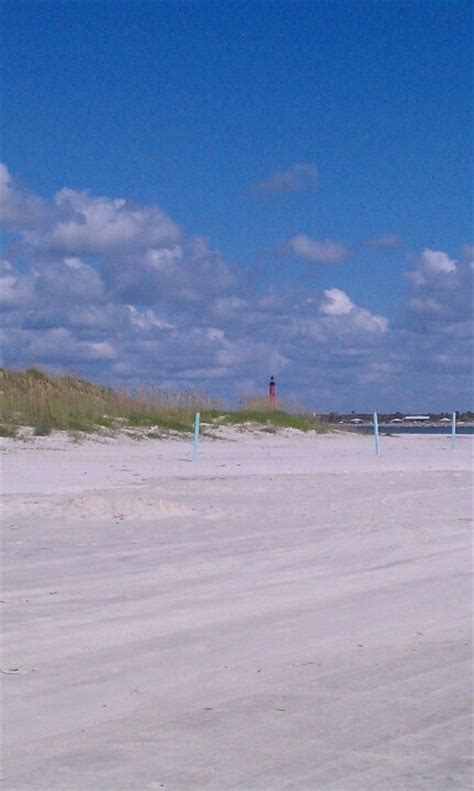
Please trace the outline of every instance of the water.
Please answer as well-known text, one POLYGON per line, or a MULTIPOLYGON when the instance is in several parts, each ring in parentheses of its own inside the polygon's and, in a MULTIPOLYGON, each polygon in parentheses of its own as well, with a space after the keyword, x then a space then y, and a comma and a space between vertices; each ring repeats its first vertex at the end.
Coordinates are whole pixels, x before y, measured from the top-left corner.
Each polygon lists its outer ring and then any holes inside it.
MULTIPOLYGON (((433 434, 451 436, 451 425, 449 424, 442 426, 437 425, 425 426, 405 426, 396 424, 394 425, 379 425, 379 434, 433 434)), ((458 425, 456 428, 456 434, 474 434, 474 425, 458 425)))

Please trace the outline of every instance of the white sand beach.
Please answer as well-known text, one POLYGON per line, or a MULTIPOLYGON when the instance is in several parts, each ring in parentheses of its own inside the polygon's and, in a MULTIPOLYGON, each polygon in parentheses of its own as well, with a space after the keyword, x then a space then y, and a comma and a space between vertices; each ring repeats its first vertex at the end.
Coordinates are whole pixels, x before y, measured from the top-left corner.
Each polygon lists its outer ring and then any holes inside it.
POLYGON ((26 442, 2 439, 3 527, 3 692, 4 788, 13 791, 94 791, 207 789, 377 791, 471 789, 471 581, 472 561, 471 436, 460 436, 453 451, 446 436, 381 437, 381 456, 375 456, 371 438, 362 436, 244 433, 226 428, 218 440, 203 439, 199 461, 192 463, 190 441, 113 439, 75 443, 59 434, 26 442))

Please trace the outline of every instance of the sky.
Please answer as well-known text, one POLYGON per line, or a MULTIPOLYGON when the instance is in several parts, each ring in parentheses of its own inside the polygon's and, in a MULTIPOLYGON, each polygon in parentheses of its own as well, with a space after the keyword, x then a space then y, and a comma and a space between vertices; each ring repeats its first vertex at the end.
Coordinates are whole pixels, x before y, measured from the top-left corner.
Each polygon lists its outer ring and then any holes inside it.
POLYGON ((18 369, 35 364, 53 373, 69 372, 115 386, 153 385, 170 390, 201 389, 234 405, 248 395, 265 394, 270 374, 276 377, 279 398, 319 411, 448 411, 472 408, 472 283, 474 251, 472 229, 472 6, 460 0, 265 2, 120 2, 2 0, 2 134, 0 170, 2 365, 18 369))

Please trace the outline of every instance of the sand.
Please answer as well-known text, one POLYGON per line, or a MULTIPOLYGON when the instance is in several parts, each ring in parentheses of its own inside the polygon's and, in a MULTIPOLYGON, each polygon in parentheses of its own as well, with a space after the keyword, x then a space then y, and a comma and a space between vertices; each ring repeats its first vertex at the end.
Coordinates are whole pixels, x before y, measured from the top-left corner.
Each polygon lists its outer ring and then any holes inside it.
POLYGON ((376 458, 370 437, 247 433, 228 429, 215 441, 203 441, 200 461, 192 463, 190 442, 122 439, 74 443, 60 435, 28 442, 2 440, 4 526, 3 597, 3 772, 5 789, 48 791, 147 789, 305 789, 372 790, 471 788, 471 527, 471 437, 459 437, 454 451, 443 436, 382 437, 382 454, 376 458))

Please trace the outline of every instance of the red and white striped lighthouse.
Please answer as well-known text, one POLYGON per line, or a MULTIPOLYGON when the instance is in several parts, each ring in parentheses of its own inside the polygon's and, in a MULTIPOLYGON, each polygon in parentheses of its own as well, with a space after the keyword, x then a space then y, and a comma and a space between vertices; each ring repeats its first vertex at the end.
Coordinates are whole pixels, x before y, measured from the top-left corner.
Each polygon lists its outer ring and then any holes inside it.
POLYGON ((268 393, 269 401, 270 406, 274 407, 275 406, 276 398, 276 385, 275 380, 273 376, 271 376, 269 384, 269 389, 268 393))

